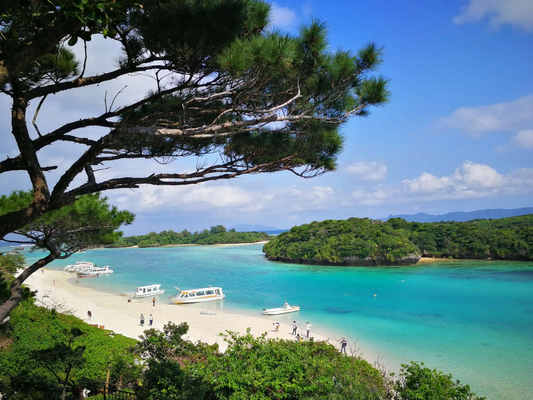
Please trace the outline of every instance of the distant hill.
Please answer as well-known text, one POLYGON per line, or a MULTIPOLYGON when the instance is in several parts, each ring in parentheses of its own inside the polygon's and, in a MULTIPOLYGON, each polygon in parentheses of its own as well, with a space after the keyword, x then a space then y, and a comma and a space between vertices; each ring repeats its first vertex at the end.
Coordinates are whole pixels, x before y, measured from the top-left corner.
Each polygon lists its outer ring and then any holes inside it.
POLYGON ((453 212, 441 215, 433 215, 422 213, 411 215, 391 215, 381 220, 386 221, 391 218, 402 218, 410 222, 435 222, 450 221, 463 222, 478 219, 495 219, 511 217, 524 215, 533 214, 533 207, 524 207, 526 208, 512 209, 494 209, 480 210, 468 212, 453 212))
POLYGON ((259 225, 243 224, 239 224, 241 225, 236 225, 231 228, 233 228, 238 232, 253 232, 278 231, 285 231, 284 229, 280 229, 275 227, 259 225))

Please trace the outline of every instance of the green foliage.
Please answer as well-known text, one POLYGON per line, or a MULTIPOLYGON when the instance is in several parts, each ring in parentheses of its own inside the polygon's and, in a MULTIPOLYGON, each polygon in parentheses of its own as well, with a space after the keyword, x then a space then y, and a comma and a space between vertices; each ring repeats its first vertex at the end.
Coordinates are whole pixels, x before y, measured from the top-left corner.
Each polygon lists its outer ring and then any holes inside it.
MULTIPOLYGON (((25 259, 22 254, 16 253, 18 254, 12 254, 0 255, 0 304, 10 298, 11 294, 10 285, 14 278, 13 274, 17 270, 25 267, 25 259)), ((25 287, 24 286, 22 294, 22 299, 30 299, 34 297, 34 292, 25 287)))
POLYGON ((109 360, 111 363, 111 373, 117 381, 121 379, 124 385, 133 383, 139 377, 140 369, 133 364, 133 355, 127 350, 135 344, 135 340, 118 335, 112 337, 104 330, 89 326, 73 316, 61 314, 56 311, 37 307, 28 302, 23 302, 10 313, 11 320, 0 337, 0 392, 11 399, 43 399, 58 398, 62 388, 61 383, 66 377, 66 371, 70 369, 67 384, 69 399, 79 398, 82 388, 88 388, 95 391, 100 388, 105 380, 109 360))
POLYGON ((202 245, 223 244, 250 243, 269 240, 271 236, 265 233, 255 232, 236 232, 235 229, 227 231, 225 227, 221 225, 217 225, 208 230, 200 232, 191 233, 186 230, 178 233, 171 230, 158 233, 152 232, 146 235, 125 237, 107 247, 127 247, 132 246, 149 247, 184 244, 195 244, 202 245))
POLYGON ((25 258, 22 254, 18 253, 12 254, 0 254, 0 271, 4 273, 8 273, 12 274, 16 272, 17 270, 25 267, 25 258))
POLYGON ((135 349, 136 353, 141 355, 145 359, 148 368, 143 378, 143 383, 139 392, 141 399, 154 400, 200 399, 204 398, 205 390, 202 379, 189 373, 181 366, 187 366, 205 359, 208 354, 217 353, 218 345, 207 345, 201 342, 194 344, 182 337, 187 334, 189 327, 186 322, 176 325, 170 322, 164 326, 163 331, 152 329, 145 331, 135 349))
POLYGON ((90 40, 92 34, 97 33, 110 34, 109 25, 113 23, 118 23, 125 19, 125 11, 137 2, 127 0, 49 0, 45 1, 12 1, 8 9, 0 8, 0 28, 8 44, 3 44, 7 49, 30 44, 38 35, 45 35, 50 28, 56 26, 66 26, 66 33, 72 34, 68 45, 74 45, 79 37, 85 40, 90 40))
POLYGON ((263 250, 269 259, 307 263, 359 265, 377 265, 401 263, 406 256, 409 263, 416 262, 419 256, 476 259, 533 260, 533 215, 495 220, 478 220, 466 222, 418 223, 396 218, 384 222, 353 218, 344 221, 330 220, 294 227, 290 231, 280 234, 264 246, 263 250))
POLYGON ((194 375, 203 379, 208 389, 209 398, 218 399, 312 399, 339 398, 382 399, 386 394, 383 378, 380 373, 365 361, 356 357, 347 357, 339 353, 338 349, 323 342, 301 342, 268 339, 263 335, 257 338, 249 333, 243 336, 230 332, 226 337, 228 347, 224 354, 215 354, 208 357, 206 361, 193 365, 189 369, 194 375))
POLYGON ((153 330, 146 331, 136 349, 137 353, 142 354, 148 366, 139 394, 141 399, 245 399, 302 399, 349 398, 383 399, 387 392, 382 374, 365 361, 355 357, 347 357, 332 346, 323 342, 300 342, 266 339, 265 334, 258 338, 248 333, 242 336, 229 331, 225 337, 228 347, 224 353, 219 353, 217 345, 211 346, 199 342, 194 344, 182 338, 188 331, 187 324, 176 325, 169 323, 162 332, 153 330))
POLYGON ((468 385, 461 385, 459 381, 452 381, 452 375, 448 375, 434 369, 432 370, 424 366, 424 363, 419 364, 414 361, 409 364, 403 364, 400 373, 400 379, 395 382, 394 388, 396 393, 391 400, 439 400, 443 399, 464 400, 483 400, 483 397, 478 397, 473 393, 468 385))
MULTIPOLYGON (((106 197, 101 197, 99 193, 79 197, 75 203, 44 215, 15 232, 30 239, 37 248, 56 249, 64 255, 69 255, 78 250, 113 243, 122 236, 122 232, 116 230, 123 224, 131 224, 135 215, 127 211, 120 211, 114 206, 109 205, 106 197)), ((9 196, 1 196, 0 201, 0 215, 27 206, 33 197, 31 192, 16 191, 9 196)))

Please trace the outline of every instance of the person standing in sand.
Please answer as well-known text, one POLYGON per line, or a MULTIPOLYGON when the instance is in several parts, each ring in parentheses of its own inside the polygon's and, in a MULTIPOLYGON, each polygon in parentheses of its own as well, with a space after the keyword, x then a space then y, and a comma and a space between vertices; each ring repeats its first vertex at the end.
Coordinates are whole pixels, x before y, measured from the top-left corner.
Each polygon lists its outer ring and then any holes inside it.
POLYGON ((310 331, 310 327, 312 326, 308 321, 307 323, 307 327, 306 325, 307 331, 307 338, 309 338, 310 331))
POLYGON ((341 353, 347 354, 346 353, 347 342, 345 338, 343 338, 341 342, 341 353))
POLYGON ((87 315, 90 320, 92 317, 92 313, 89 309, 89 311, 87 311, 87 315))
POLYGON ((279 322, 275 322, 274 324, 273 322, 275 332, 279 332, 280 324, 279 322))
POLYGON ((153 324, 153 317, 151 313, 149 316, 149 326, 152 326, 153 324))
POLYGON ((293 321, 293 328, 292 335, 296 335, 297 329, 297 325, 296 321, 293 321))
POLYGON ((145 318, 143 314, 141 312, 140 319, 140 325, 143 326, 144 326, 144 324, 145 318))
POLYGON ((157 298, 153 297, 152 301, 154 308, 156 304, 156 299, 157 298))

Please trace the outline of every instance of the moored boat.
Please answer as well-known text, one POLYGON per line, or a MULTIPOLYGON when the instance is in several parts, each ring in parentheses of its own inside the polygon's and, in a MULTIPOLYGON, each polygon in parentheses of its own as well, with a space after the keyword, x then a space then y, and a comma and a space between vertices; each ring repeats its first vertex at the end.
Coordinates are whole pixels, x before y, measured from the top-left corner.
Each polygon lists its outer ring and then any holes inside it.
POLYGON ((108 267, 110 266, 99 267, 95 265, 95 264, 91 262, 82 261, 78 261, 73 264, 65 267, 62 269, 69 272, 74 272, 79 274, 81 273, 91 275, 103 275, 112 274, 113 270, 108 267))
POLYGON ((164 289, 160 289, 161 285, 159 284, 155 284, 151 285, 143 286, 135 288, 135 293, 134 291, 133 297, 137 298, 144 297, 149 297, 164 294, 165 290, 164 289))
POLYGON ((95 273, 89 272, 77 272, 78 279, 79 278, 90 278, 97 277, 100 275, 95 273))
POLYGON ((176 304, 183 304, 203 302, 218 300, 221 300, 225 298, 225 295, 221 287, 213 287, 209 286, 208 288, 201 288, 197 289, 183 290, 176 288, 180 293, 172 298, 171 296, 171 301, 176 304))
POLYGON ((85 261, 76 261, 74 264, 68 265, 62 269, 65 271, 72 272, 76 272, 81 269, 90 268, 91 268, 95 267, 94 263, 85 261))
POLYGON ((268 309, 263 309, 263 314, 268 315, 276 315, 294 312, 300 311, 300 306, 291 306, 286 301, 283 307, 268 309))

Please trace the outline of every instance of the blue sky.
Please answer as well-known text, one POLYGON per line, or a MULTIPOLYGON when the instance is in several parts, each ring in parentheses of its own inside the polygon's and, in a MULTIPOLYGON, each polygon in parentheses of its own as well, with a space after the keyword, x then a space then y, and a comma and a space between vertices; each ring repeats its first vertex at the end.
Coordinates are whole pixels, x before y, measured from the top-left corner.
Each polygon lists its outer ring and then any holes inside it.
MULTIPOLYGON (((513 0, 383 1, 278 1, 273 4, 273 26, 295 34, 300 26, 315 17, 328 25, 330 49, 356 50, 371 40, 384 47, 384 63, 378 72, 390 79, 391 102, 372 111, 368 118, 351 120, 343 129, 346 140, 345 149, 338 161, 338 170, 307 181, 288 173, 250 176, 235 180, 181 188, 162 188, 146 187, 133 191, 107 193, 112 203, 137 213, 137 221, 125 230, 126 235, 152 231, 208 228, 213 225, 259 224, 285 228, 315 220, 363 217, 379 218, 392 214, 425 212, 434 214, 490 208, 513 208, 533 206, 533 4, 530 0, 513 0)), ((101 110, 104 90, 120 90, 120 82, 110 88, 93 88, 84 94, 71 94, 50 100, 43 109, 42 125, 46 128, 63 118, 71 118, 94 109, 101 110)), ((16 154, 9 133, 9 106, 5 98, 0 98, 0 128, 3 133, 0 156, 16 154)), ((110 41, 94 40, 89 48, 99 61, 88 65, 93 70, 105 69, 104 59, 112 59, 116 51, 110 41)), ((0 177, 0 194, 29 187, 25 175, 19 173, 0 177)), ((61 164, 69 161, 69 151, 62 149, 43 152, 42 157, 61 164)), ((128 96, 142 96, 146 81, 128 86, 128 96)), ((174 169, 190 165, 189 161, 179 165, 175 163, 161 168, 174 169)), ((123 163, 123 171, 130 171, 135 165, 123 163)))

